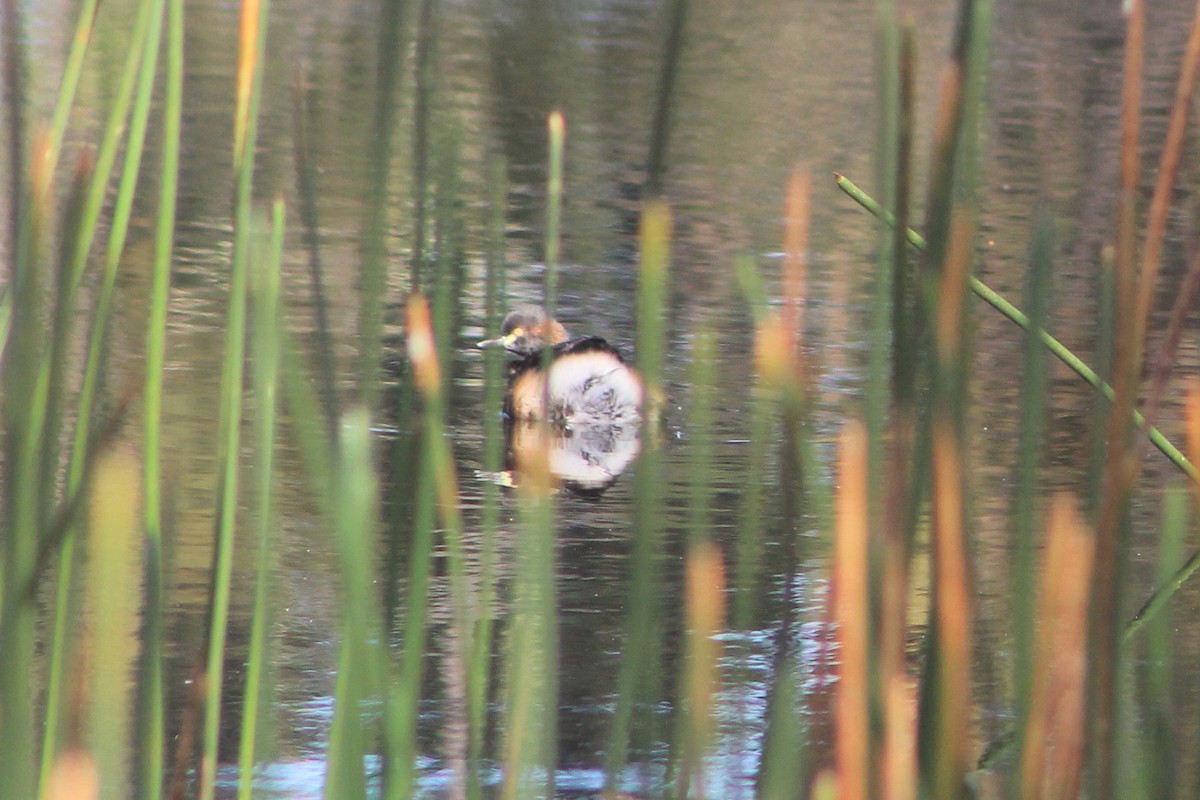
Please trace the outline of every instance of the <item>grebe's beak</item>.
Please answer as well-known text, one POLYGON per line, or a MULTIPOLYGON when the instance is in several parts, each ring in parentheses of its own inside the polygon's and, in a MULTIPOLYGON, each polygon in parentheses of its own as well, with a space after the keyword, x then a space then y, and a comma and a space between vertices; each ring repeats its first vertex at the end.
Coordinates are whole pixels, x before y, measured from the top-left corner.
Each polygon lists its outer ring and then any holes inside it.
POLYGON ((516 337, 511 334, 508 335, 481 341, 476 344, 477 348, 484 349, 498 347, 507 348, 513 342, 516 337))

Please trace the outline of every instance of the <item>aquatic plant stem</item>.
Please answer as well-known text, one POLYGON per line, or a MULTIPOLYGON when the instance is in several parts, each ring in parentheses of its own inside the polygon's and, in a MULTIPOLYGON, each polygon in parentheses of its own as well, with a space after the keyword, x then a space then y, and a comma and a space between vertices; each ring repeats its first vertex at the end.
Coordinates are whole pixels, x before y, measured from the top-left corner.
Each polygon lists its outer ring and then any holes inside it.
MULTIPOLYGON (((1046 330, 1035 328, 1024 313, 973 275, 969 277, 969 289, 1019 327, 1036 336, 1047 349, 1081 378, 1111 402, 1115 397, 1113 387, 1107 383, 1090 367, 1046 330)), ((1153 425, 1145 428, 1146 436, 1169 460, 1192 480, 1200 484, 1200 471, 1153 425)), ((837 186, 870 213, 888 225, 894 225, 893 216, 886 211, 868 194, 843 175, 835 174, 837 186)), ((910 227, 907 231, 907 241, 918 249, 925 249, 927 241, 910 227)), ((1135 410, 1131 413, 1135 424, 1144 427, 1146 422, 1141 413, 1135 410)))
POLYGON ((244 0, 241 12, 239 63, 238 67, 233 160, 236 184, 234 207, 234 247, 229 284, 229 294, 218 425, 218 472, 208 636, 205 652, 205 706, 198 795, 203 800, 212 800, 215 793, 217 747, 219 739, 226 635, 230 597, 235 526, 238 503, 240 437, 244 361, 249 251, 252 233, 252 188, 269 5, 269 0, 244 0))
MULTIPOLYGON (((468 800, 479 800, 483 793, 480 763, 484 752, 489 688, 497 555, 497 534, 500 524, 500 491, 496 481, 488 480, 483 483, 482 542, 479 558, 479 590, 476 596, 474 647, 468 674, 468 716, 470 726, 466 796, 468 800)), ((485 330, 488 339, 499 335, 500 313, 506 292, 504 235, 507 199, 506 165, 502 158, 496 158, 491 165, 488 233, 486 259, 485 330)), ((501 416, 493 411, 501 406, 503 388, 502 355, 496 348, 485 350, 484 408, 489 410, 484 419, 483 467, 486 472, 496 474, 503 468, 503 436, 501 416)))
POLYGON ((144 402, 143 489, 146 544, 146 598, 142 663, 139 732, 140 783, 143 800, 158 800, 164 788, 165 748, 162 648, 163 638, 162 506, 161 463, 162 384, 165 360, 166 330, 177 201, 181 138, 184 29, 183 0, 167 0, 167 63, 164 96, 161 178, 149 318, 147 327, 144 402))
POLYGON ((260 731, 260 711, 265 709, 267 630, 270 619, 270 599, 271 569, 275 523, 273 506, 274 468, 274 450, 280 345, 279 293, 284 231, 284 205, 281 198, 274 203, 269 255, 260 253, 250 280, 255 322, 252 333, 253 379, 256 402, 255 428, 257 457, 256 466, 258 557, 253 614, 251 624, 240 740, 238 800, 251 800, 256 747, 260 731))

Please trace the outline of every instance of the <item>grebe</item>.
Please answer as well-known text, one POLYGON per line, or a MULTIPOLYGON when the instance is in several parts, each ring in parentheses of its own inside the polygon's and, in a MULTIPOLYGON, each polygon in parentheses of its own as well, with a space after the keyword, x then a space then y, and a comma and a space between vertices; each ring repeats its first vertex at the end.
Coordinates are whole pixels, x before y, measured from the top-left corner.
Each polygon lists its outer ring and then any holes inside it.
POLYGON ((513 310, 503 321, 500 337, 479 342, 478 348, 503 347, 516 358, 508 366, 508 385, 503 410, 510 419, 521 421, 537 420, 543 417, 546 379, 549 380, 550 420, 567 430, 600 426, 635 426, 640 421, 643 392, 642 381, 625 361, 618 350, 600 336, 568 337, 567 331, 558 321, 548 318, 540 308, 513 310), (547 341, 553 346, 552 357, 548 366, 542 363, 547 341))

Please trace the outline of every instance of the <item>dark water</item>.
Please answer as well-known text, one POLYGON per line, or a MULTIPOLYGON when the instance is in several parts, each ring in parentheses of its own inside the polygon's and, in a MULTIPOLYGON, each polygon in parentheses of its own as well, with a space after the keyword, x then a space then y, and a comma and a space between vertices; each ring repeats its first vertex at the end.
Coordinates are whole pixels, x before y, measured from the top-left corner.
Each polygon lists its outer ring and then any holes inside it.
MULTIPOLYGON (((677 620, 690 447, 709 436, 716 453, 713 492, 717 540, 728 544, 744 478, 752 365, 749 315, 732 279, 732 258, 750 254, 770 277, 778 272, 784 183, 793 166, 806 166, 814 176, 808 347, 817 366, 818 425, 831 441, 843 418, 861 410, 872 268, 872 223, 832 185, 834 170, 871 185, 876 5, 865 0, 814 0, 810 2, 698 3, 691 10, 665 184, 675 215, 667 368, 670 407, 665 455, 669 522, 663 616, 677 620), (700 325, 720 333, 718 420, 709 431, 688 429, 690 337, 700 325)), ((655 2, 446 2, 438 7, 432 152, 457 154, 465 227, 466 317, 457 337, 451 420, 468 518, 481 497, 482 406, 482 306, 488 170, 498 155, 507 161, 509 302, 530 303, 540 298, 547 111, 563 109, 568 127, 561 318, 574 332, 600 334, 629 349, 633 340, 635 197, 643 175, 664 36, 663 11, 655 2)), ((1115 5, 1059 0, 997 4, 982 151, 983 279, 1015 301, 1020 294, 1033 218, 1047 214, 1058 220, 1053 332, 1083 355, 1091 352, 1101 248, 1112 241, 1122 32, 1115 5)), ((217 398, 230 233, 230 154, 236 3, 199 0, 188 3, 185 141, 166 386, 167 470, 173 490, 174 532, 169 575, 173 699, 200 640, 209 579, 217 398)), ((375 2, 275 0, 272 11, 256 193, 293 196, 291 80, 297 66, 311 87, 322 247, 343 390, 352 388, 362 199, 375 164, 366 163, 379 11, 375 2)), ((598 500, 563 497, 558 537, 561 662, 560 793, 597 792, 614 699, 631 548, 631 483, 626 475, 598 500)), ((275 594, 277 732, 273 760, 261 774, 264 797, 319 797, 336 658, 338 607, 333 544, 309 501, 296 460, 284 452, 275 594)), ((1005 664, 1007 507, 1015 448, 1021 343, 1015 327, 978 306, 972 445, 977 535, 981 742, 1004 726, 996 676, 1005 664)), ((722 729, 713 773, 731 796, 743 795, 757 763, 756 738, 785 575, 772 574, 755 628, 728 634, 739 645, 719 711, 722 729)), ((1072 374, 1054 370, 1045 488, 1084 492, 1091 396, 1072 374)), ((1186 29, 1187 2, 1151 3, 1145 156, 1155 162, 1186 29)), ((398 324, 411 240, 411 91, 405 90, 389 202, 390 323, 398 324)), ((951 2, 906 3, 916 22, 919 45, 917 171, 923 177, 937 83, 954 14, 951 2)), ((94 140, 123 50, 119 2, 107 3, 71 144, 94 140)), ((28 4, 36 105, 51 95, 75 13, 69 1, 28 4)), ((145 229, 133 235, 117 334, 127 356, 113 369, 138 372, 149 246, 145 229)), ((447 781, 437 739, 446 624, 434 621, 421 783, 434 794, 447 781)), ((1162 286, 1177 285, 1189 237, 1195 238, 1195 159, 1185 163, 1162 286)), ((285 259, 288 304, 297 327, 312 325, 299 227, 292 227, 285 259)), ((248 627, 251 545, 235 586, 230 688, 236 695, 248 627)), ((820 620, 828 536, 813 530, 798 584, 820 620)), ((1200 373, 1200 332, 1192 322, 1179 353, 1180 372, 1200 373)), ((1152 531, 1159 497, 1151 490, 1138 496, 1140 531, 1152 531)), ((1146 462, 1146 488, 1162 486, 1172 471, 1154 452, 1146 462)), ((1168 399, 1162 427, 1177 440, 1179 405, 1168 399)), ((1150 564, 1140 561, 1134 577, 1138 602, 1148 590, 1150 564)), ((432 600, 437 621, 448 619, 448 600, 441 585, 432 600)), ((1195 611, 1196 592, 1188 591, 1181 607, 1195 611)), ((235 753, 232 726, 223 752, 235 753)))

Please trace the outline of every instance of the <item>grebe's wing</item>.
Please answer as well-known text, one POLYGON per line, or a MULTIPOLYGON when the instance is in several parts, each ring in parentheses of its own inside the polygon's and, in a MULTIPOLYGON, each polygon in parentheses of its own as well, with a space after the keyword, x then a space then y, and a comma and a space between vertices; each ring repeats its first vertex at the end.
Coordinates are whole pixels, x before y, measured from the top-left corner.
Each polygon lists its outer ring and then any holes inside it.
POLYGON ((621 352, 602 337, 593 335, 572 338, 555 346, 554 351, 555 357, 593 352, 606 353, 615 356, 621 363, 625 363, 625 359, 621 352))

